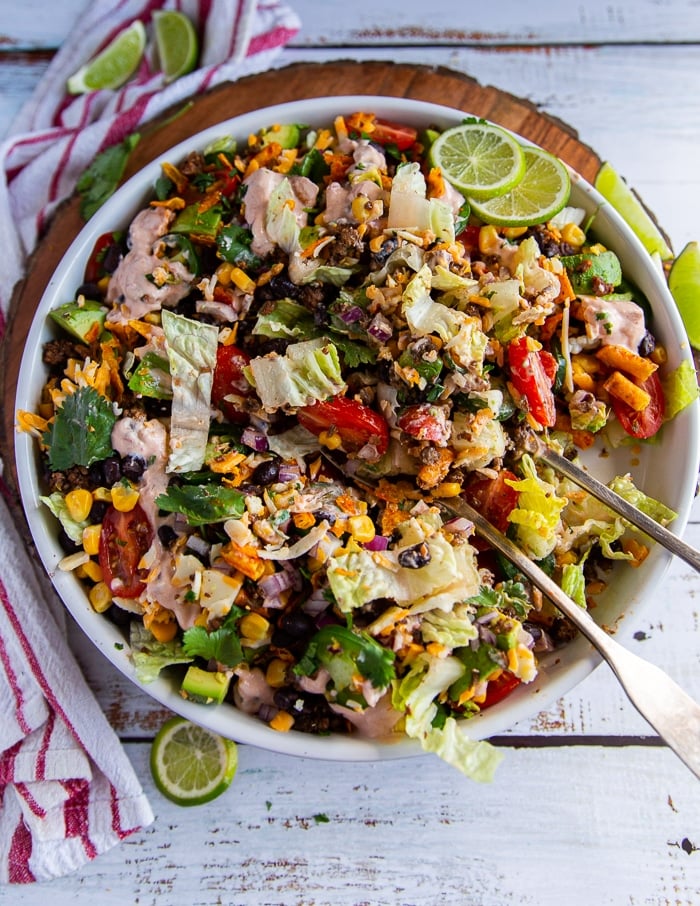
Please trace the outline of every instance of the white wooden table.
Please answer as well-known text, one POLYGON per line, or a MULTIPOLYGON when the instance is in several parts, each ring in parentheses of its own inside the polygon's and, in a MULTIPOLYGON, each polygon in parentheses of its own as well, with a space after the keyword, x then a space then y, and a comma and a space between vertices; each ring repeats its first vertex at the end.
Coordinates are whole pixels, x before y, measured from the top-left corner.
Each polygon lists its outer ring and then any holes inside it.
MULTIPOLYGON (((680 762, 653 737, 604 666, 546 712, 515 727, 498 740, 506 756, 493 786, 477 786, 431 757, 367 765, 305 761, 241 746, 239 775, 227 794, 207 806, 185 811, 170 804, 153 789, 147 762, 152 738, 167 714, 126 681, 73 630, 72 640, 89 679, 148 791, 157 817, 154 824, 69 878, 20 890, 0 887, 0 904, 56 904, 270 904, 346 906, 364 904, 457 904, 461 906, 630 904, 688 906, 700 904, 700 787, 680 762)), ((621 171, 655 213, 677 250, 700 234, 700 9, 696 0, 591 0, 584 4, 554 4, 544 0, 475 4, 445 0, 439 6, 412 0, 400 4, 361 0, 290 0, 304 27, 276 64, 353 58, 444 65, 525 98, 574 127, 582 139, 621 171)), ((0 6, 0 135, 4 134, 82 8, 85 0, 4 0, 0 6)), ((678 562, 638 624, 632 646, 700 699, 699 576, 678 562)), ((700 503, 696 502, 686 540, 700 547, 700 503)))

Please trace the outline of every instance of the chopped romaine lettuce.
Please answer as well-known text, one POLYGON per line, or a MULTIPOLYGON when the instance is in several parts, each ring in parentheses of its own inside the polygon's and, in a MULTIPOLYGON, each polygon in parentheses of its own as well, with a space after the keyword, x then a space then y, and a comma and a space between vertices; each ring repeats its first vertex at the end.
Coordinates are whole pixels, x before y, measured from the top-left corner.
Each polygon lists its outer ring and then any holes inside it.
POLYGON ((274 353, 253 358, 246 372, 250 377, 264 408, 270 411, 288 407, 295 408, 337 395, 346 389, 346 385, 341 373, 338 353, 334 344, 320 338, 289 345, 284 356, 274 353))
POLYGON ((679 366, 668 374, 662 382, 665 401, 665 421, 669 421, 684 409, 698 399, 700 392, 697 375, 694 368, 689 360, 683 360, 679 366))
POLYGON ((84 528, 90 523, 86 520, 79 522, 72 518, 66 505, 64 495, 57 491, 55 491, 47 496, 41 496, 40 499, 50 510, 54 516, 58 519, 62 527, 70 539, 74 542, 78 544, 82 543, 84 528))
POLYGON ((506 483, 518 492, 518 503, 508 516, 509 521, 516 527, 516 541, 526 554, 536 560, 541 560, 552 552, 556 544, 561 512, 568 502, 566 498, 557 496, 555 487, 542 479, 538 474, 532 457, 525 453, 521 461, 521 469, 525 477, 516 481, 505 479, 506 483))
POLYGON ((186 472, 200 469, 204 461, 210 421, 213 374, 217 359, 218 329, 215 325, 197 322, 164 309, 161 316, 167 344, 167 350, 173 386, 173 395, 170 428, 170 448, 167 472, 186 472))
POLYGON ((130 624, 130 658, 134 666, 136 677, 139 682, 146 684, 154 681, 162 669, 175 664, 190 663, 194 658, 186 653, 179 639, 174 639, 168 642, 160 642, 152 634, 140 621, 132 620, 130 624))

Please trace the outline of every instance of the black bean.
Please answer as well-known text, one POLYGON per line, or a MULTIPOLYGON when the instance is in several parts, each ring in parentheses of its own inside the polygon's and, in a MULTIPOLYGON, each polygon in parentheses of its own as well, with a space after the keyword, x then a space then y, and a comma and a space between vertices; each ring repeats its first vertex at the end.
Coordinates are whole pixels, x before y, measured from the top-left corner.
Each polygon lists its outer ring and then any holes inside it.
POLYGON ((399 552, 398 559, 399 565, 405 568, 415 569, 420 568, 428 564, 432 558, 428 547, 424 541, 412 547, 399 552))
POLYGON ((115 456, 103 460, 103 469, 105 484, 110 486, 118 482, 122 478, 121 463, 119 456, 115 456))
POLYGON ((122 256, 122 251, 119 245, 115 243, 108 247, 102 259, 102 266, 105 271, 110 274, 114 272, 119 264, 122 256))
POLYGON ((256 467, 251 477, 253 483, 261 486, 265 486, 273 483, 277 481, 279 473, 279 461, 276 459, 270 459, 262 462, 256 467))
POLYGON ((103 294, 97 285, 93 283, 84 283, 76 290, 76 296, 81 295, 90 300, 99 300, 102 298, 103 294))
POLYGON ((641 356, 646 357, 650 355, 654 352, 656 346, 656 342, 655 338, 651 332, 647 330, 638 348, 638 354, 641 356))
POLYGON ((66 554, 72 554, 83 550, 82 545, 73 541, 62 527, 58 536, 58 540, 60 545, 66 554))
POLYGON ((169 525, 165 524, 158 527, 158 536, 162 544, 167 548, 171 547, 173 543, 177 540, 178 536, 174 529, 169 525))
POLYGON ((99 500, 93 500, 89 515, 89 521, 93 524, 99 524, 103 519, 107 511, 109 505, 107 501, 99 500))
POLYGON ((310 636, 314 629, 314 624, 312 618, 301 610, 291 610, 282 614, 278 620, 277 627, 288 635, 296 639, 310 636))
POLYGON ((122 458, 121 468, 123 475, 130 480, 137 481, 142 477, 146 467, 145 459, 141 456, 136 454, 128 454, 122 458))

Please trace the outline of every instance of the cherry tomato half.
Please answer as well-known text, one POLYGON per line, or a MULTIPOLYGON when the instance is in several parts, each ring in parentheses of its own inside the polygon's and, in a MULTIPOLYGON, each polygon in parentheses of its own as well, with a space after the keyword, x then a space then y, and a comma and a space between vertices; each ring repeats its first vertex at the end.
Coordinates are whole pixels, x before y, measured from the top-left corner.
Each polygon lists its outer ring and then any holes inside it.
POLYGON ((236 424, 245 424, 248 420, 247 414, 236 407, 235 403, 224 398, 228 395, 235 395, 247 397, 252 395, 253 389, 245 377, 243 369, 249 364, 250 358, 243 350, 233 344, 227 345, 220 344, 217 349, 217 358, 213 377, 212 390, 212 402, 224 415, 227 420, 236 424))
POLYGON ((317 436, 332 429, 337 432, 341 440, 342 449, 347 453, 356 453, 368 444, 375 445, 379 457, 388 450, 389 434, 387 422, 383 417, 367 406, 357 401, 346 397, 339 396, 329 400, 319 401, 309 406, 300 408, 297 413, 300 424, 317 436))
POLYGON ((505 482, 507 480, 518 481, 518 477, 511 471, 504 469, 498 473, 498 477, 493 479, 486 477, 471 477, 461 494, 467 502, 500 531, 505 533, 509 526, 508 516, 518 504, 518 492, 505 482))
POLYGON ((113 595, 125 598, 134 598, 139 596, 145 587, 146 571, 139 569, 138 564, 151 545, 154 536, 153 527, 139 503, 130 512, 120 512, 111 505, 107 510, 103 519, 99 543, 98 557, 104 580, 113 595))
POLYGON ((483 710, 496 704, 505 698, 516 688, 520 685, 521 680, 512 673, 504 670, 497 678, 488 682, 485 700, 479 707, 483 710))
POLYGON ((437 410, 431 403, 422 403, 408 406, 397 420, 397 424, 400 429, 410 435, 420 440, 426 440, 441 444, 447 443, 449 433, 449 427, 444 418, 440 419, 433 414, 437 410))
POLYGON ((509 367, 513 386, 526 400, 530 414, 541 426, 554 427, 556 420, 556 410, 554 397, 551 387, 556 374, 556 361, 546 350, 531 350, 528 338, 524 336, 512 341, 507 347, 509 367))
POLYGON ((418 135, 417 130, 409 126, 377 118, 374 122, 374 128, 371 134, 372 141, 382 145, 394 145, 400 152, 408 149, 416 143, 418 135))
POLYGON ((121 233, 107 232, 98 237, 86 265, 84 275, 84 282, 95 284, 108 273, 104 266, 105 257, 109 250, 114 246, 119 246, 121 241, 121 233))
POLYGON ((611 395, 610 399, 613 410, 616 416, 626 433, 633 437, 641 439, 649 438, 656 434, 663 422, 665 411, 665 400, 661 382, 656 371, 643 382, 635 382, 638 386, 649 394, 651 399, 646 408, 640 412, 635 410, 625 402, 611 395))

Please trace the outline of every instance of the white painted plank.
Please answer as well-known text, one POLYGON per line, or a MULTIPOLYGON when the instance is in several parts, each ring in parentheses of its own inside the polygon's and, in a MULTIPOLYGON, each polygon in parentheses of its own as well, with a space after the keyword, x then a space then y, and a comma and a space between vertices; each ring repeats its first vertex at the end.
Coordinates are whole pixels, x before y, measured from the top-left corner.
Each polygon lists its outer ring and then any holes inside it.
MULTIPOLYGON (((442 0, 437 17, 434 8, 420 0, 405 0, 399 8, 393 3, 378 3, 373 0, 357 0, 350 8, 344 0, 287 0, 302 20, 302 29, 294 42, 297 47, 390 45, 501 45, 641 43, 686 42, 700 40, 700 10, 692 0, 619 0, 612 2, 597 0, 576 4, 554 4, 547 0, 533 0, 526 4, 513 0, 492 4, 465 3, 460 0, 442 0)), ((86 6, 85 0, 64 0, 51 6, 51 15, 45 15, 46 5, 42 0, 26 0, 21 4, 4 3, 0 8, 0 32, 4 49, 55 48, 65 37, 86 6)))
POLYGON ((511 902, 529 906, 597 906, 631 904, 690 906, 697 904, 700 876, 699 786, 666 749, 567 747, 552 749, 507 749, 493 785, 478 786, 429 756, 383 765, 326 765, 240 747, 240 768, 232 787, 219 800, 195 809, 178 809, 154 791, 147 765, 148 745, 126 747, 156 812, 156 823, 68 878, 21 889, 22 906, 43 906, 48 894, 55 903, 121 905, 127 903, 200 906, 212 904, 314 906, 360 906, 364 904, 444 904, 448 906, 500 906, 511 902))

